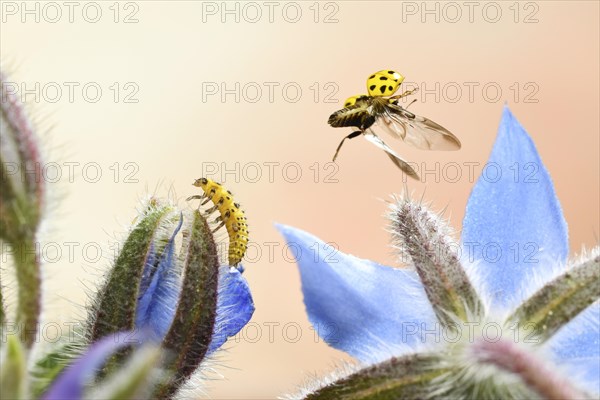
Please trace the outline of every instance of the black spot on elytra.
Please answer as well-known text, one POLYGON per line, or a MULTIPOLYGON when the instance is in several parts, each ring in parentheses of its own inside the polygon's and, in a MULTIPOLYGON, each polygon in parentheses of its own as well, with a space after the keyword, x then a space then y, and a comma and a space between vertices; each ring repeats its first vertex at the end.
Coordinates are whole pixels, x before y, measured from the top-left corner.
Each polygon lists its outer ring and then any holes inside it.
POLYGON ((385 93, 386 89, 386 85, 382 85, 380 88, 380 90, 382 94, 385 93))
POLYGON ((393 75, 395 72, 393 71, 388 71, 388 73, 393 75))
POLYGON ((372 75, 368 78, 371 79, 372 79, 376 76, 374 75, 372 75))
POLYGON ((393 88, 394 87, 390 86, 388 87, 391 92, 393 89, 393 88))
POLYGON ((383 76, 379 78, 381 79, 379 80, 383 80, 382 81, 389 79, 387 77, 383 76))
POLYGON ((376 87, 376 85, 371 85, 370 88, 370 90, 374 90, 376 87))

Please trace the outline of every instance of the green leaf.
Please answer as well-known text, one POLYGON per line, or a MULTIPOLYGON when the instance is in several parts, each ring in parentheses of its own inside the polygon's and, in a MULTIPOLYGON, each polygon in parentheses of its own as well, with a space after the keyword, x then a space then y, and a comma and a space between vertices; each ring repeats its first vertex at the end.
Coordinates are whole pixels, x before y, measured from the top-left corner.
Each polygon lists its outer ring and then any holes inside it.
POLYGON ((82 340, 81 342, 77 342, 63 343, 45 355, 35 363, 31 375, 33 379, 31 385, 31 392, 36 398, 41 396, 47 389, 52 382, 64 369, 69 363, 82 354, 82 351, 85 350, 85 345, 82 340))

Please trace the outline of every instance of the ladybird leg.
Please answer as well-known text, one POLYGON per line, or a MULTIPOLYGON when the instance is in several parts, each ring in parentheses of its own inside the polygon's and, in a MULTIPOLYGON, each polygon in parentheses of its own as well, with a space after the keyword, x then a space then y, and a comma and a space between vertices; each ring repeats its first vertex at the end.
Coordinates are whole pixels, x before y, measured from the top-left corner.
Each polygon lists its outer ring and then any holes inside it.
POLYGON ((417 88, 410 90, 408 90, 399 95, 391 97, 394 99, 398 99, 411 95, 415 93, 419 90, 418 87, 417 88))
POLYGON ((191 196, 187 198, 186 197, 186 201, 189 201, 197 199, 202 199, 202 195, 194 195, 192 196, 191 196))
POLYGON ((413 99, 405 108, 405 109, 409 109, 407 108, 418 100, 417 99, 413 99))
POLYGON ((333 162, 335 162, 336 159, 341 148, 343 144, 346 139, 351 139, 356 137, 363 133, 363 131, 356 131, 354 132, 353 132, 344 138, 342 140, 338 146, 335 153, 333 158, 333 162))

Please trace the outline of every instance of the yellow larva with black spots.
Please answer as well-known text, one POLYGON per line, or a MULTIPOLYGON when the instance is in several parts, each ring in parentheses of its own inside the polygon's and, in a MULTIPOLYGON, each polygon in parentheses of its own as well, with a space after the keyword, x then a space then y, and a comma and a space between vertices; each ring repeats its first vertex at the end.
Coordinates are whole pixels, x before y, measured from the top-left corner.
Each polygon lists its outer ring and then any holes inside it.
POLYGON ((215 231, 225 226, 228 233, 229 238, 228 261, 230 266, 236 266, 240 263, 246 252, 249 238, 249 233, 245 215, 239 204, 234 202, 232 193, 226 189, 220 184, 208 178, 198 178, 193 185, 202 189, 204 193, 201 195, 191 196, 186 200, 199 199, 205 200, 200 204, 203 205, 210 201, 215 205, 206 211, 206 215, 218 210, 220 214, 216 220, 220 223, 215 229, 215 231))

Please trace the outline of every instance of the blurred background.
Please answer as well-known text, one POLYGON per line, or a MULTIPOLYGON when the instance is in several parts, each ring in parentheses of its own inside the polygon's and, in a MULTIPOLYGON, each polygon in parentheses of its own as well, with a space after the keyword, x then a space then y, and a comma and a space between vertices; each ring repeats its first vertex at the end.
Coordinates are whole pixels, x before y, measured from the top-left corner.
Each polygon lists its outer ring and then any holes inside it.
MULTIPOLYGON (((291 392, 305 381, 332 370, 339 361, 351 359, 317 339, 305 315, 298 271, 273 223, 286 223, 309 231, 343 251, 391 265, 397 265, 386 230, 386 201, 405 186, 449 216, 458 238, 466 200, 490 153, 505 102, 529 132, 553 178, 569 228, 571 249, 575 253, 599 242, 599 3, 590 1, 478 2, 339 1, 327 2, 217 2, 163 1, 46 3, 2 1, 1 65, 37 120, 45 148, 46 180, 52 193, 50 222, 41 248, 44 259, 46 321, 66 323, 81 314, 87 290, 110 263, 114 249, 142 200, 152 193, 173 198, 186 208, 185 197, 198 192, 190 184, 201 175, 214 178, 232 190, 247 212, 253 243, 244 262, 257 309, 252 321, 209 365, 206 393, 211 398, 271 398, 291 392), (405 86, 420 88, 410 109, 445 126, 461 139, 463 147, 459 152, 424 152, 384 137, 400 154, 417 163, 421 181, 407 181, 381 151, 360 138, 346 143, 336 165, 330 162, 337 144, 350 130, 330 128, 325 121, 349 96, 366 92, 365 78, 380 69, 394 69, 406 76, 405 86)), ((531 172, 520 166, 521 179, 531 172)))

